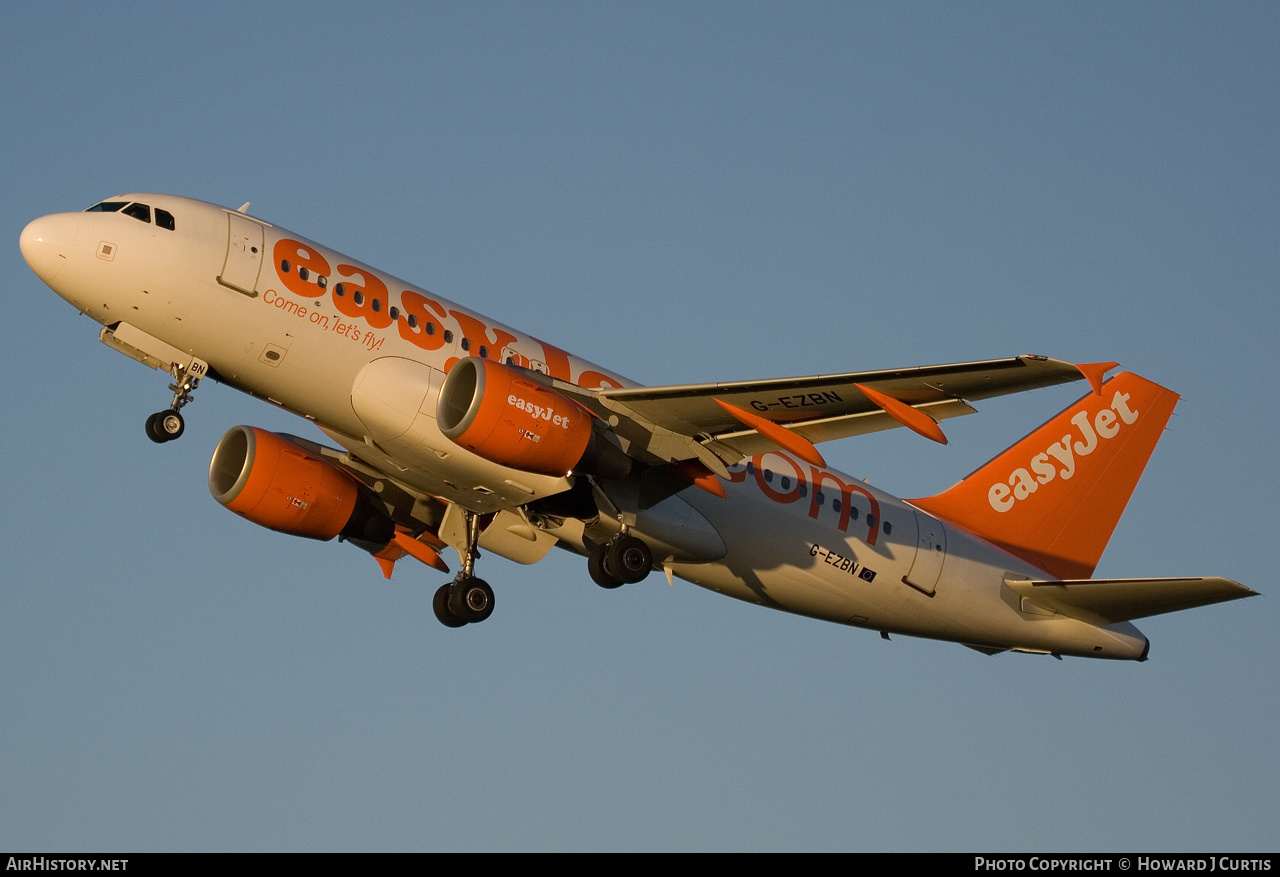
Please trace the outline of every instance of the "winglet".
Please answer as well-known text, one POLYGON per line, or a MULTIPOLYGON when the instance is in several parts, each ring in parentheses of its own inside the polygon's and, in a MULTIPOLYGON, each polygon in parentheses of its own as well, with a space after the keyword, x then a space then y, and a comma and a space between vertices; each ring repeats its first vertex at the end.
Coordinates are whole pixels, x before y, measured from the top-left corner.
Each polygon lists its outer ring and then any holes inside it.
POLYGON ((1085 364, 1075 364, 1076 369, 1085 377, 1092 389, 1094 394, 1100 396, 1102 392, 1102 386, 1106 372, 1118 366, 1118 362, 1101 362, 1085 364))
POLYGON ((713 400, 737 420, 760 433, 784 449, 792 452, 804 460, 822 468, 827 468, 827 463, 814 444, 804 437, 760 416, 750 413, 717 398, 713 400))
POLYGON ((934 441, 946 445, 948 441, 935 420, 924 413, 899 400, 859 383, 855 383, 856 387, 871 401, 900 423, 915 432, 934 441))

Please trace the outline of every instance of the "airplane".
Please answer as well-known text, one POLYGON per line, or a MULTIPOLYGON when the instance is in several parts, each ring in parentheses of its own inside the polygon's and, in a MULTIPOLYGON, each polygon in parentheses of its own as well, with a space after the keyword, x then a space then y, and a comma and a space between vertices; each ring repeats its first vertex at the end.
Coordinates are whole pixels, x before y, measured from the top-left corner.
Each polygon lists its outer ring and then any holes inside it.
POLYGON ((964 363, 803 377, 647 387, 248 213, 178 196, 133 193, 31 221, 20 234, 21 252, 36 276, 100 327, 99 339, 111 348, 172 377, 170 406, 146 419, 145 433, 159 444, 183 435, 183 410, 205 378, 223 383, 310 421, 338 447, 245 425, 232 427, 214 448, 207 481, 216 501, 256 525, 315 540, 339 539, 370 553, 387 579, 406 556, 447 574, 444 548, 456 551, 461 570, 433 594, 433 613, 449 629, 484 621, 495 609, 494 589, 475 573, 482 549, 530 565, 558 547, 585 559, 588 576, 603 589, 638 583, 654 570, 750 603, 873 631, 956 642, 983 651, 1146 661, 1150 646, 1134 619, 1254 595, 1245 585, 1220 577, 1092 579, 1098 561, 1179 398, 1174 392, 1107 362, 1079 365, 1034 354, 964 363), (901 426, 943 444, 942 420, 975 412, 975 401, 1079 380, 1090 392, 960 482, 935 496, 903 500, 828 467, 817 444, 901 426))

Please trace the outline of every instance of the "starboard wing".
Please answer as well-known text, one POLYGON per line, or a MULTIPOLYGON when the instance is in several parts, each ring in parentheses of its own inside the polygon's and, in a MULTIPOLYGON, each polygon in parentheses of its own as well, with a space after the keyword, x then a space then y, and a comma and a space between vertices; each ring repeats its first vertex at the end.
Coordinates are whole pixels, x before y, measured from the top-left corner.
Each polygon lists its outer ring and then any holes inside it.
POLYGON ((547 380, 609 423, 630 455, 653 462, 675 462, 696 459, 718 474, 743 457, 779 447, 775 426, 799 437, 802 444, 822 442, 906 425, 902 412, 888 409, 883 399, 923 413, 934 421, 975 412, 968 402, 1080 380, 1083 372, 1072 363, 1040 356, 1021 356, 997 360, 792 378, 667 386, 585 390, 562 381, 547 380))

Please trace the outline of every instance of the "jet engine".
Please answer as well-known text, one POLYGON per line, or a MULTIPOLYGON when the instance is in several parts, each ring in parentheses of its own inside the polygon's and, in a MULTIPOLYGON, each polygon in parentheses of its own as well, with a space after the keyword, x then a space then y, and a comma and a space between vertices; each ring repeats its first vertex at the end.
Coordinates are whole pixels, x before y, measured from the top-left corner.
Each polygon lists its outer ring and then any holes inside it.
POLYGON ((278 435, 255 427, 237 426, 226 432, 215 449, 209 468, 209 488, 214 498, 231 511, 259 525, 276 531, 325 541, 340 536, 373 553, 383 548, 394 538, 395 526, 378 503, 365 495, 363 486, 339 467, 278 435))
POLYGON ((442 386, 437 407, 437 423, 445 437, 489 461, 523 471, 555 476, 581 471, 616 478, 626 477, 632 461, 593 427, 593 416, 576 402, 509 367, 483 358, 469 357, 458 361, 450 370, 442 386))

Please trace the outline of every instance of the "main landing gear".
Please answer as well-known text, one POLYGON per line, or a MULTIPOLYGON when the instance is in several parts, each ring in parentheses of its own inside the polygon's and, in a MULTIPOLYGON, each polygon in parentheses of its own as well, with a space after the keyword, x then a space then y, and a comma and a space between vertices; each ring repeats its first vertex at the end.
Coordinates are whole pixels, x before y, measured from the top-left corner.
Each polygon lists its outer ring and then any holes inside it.
POLYGON ((467 535, 465 550, 462 557, 462 567, 455 580, 440 587, 434 595, 433 610, 440 623, 449 628, 458 628, 470 623, 478 623, 485 620, 492 614, 494 607, 494 593, 488 583, 473 574, 474 559, 480 555, 476 546, 478 538, 478 515, 466 512, 467 535))
POLYGON ((622 531, 607 543, 595 547, 588 556, 588 571, 593 581, 601 587, 611 589, 627 584, 637 583, 645 578, 651 570, 653 560, 651 551, 643 541, 622 531))
POLYGON ((199 359, 194 359, 185 367, 174 366, 172 372, 175 381, 168 387, 174 394, 171 406, 168 410, 156 413, 147 418, 145 428, 148 438, 155 443, 164 443, 179 438, 184 432, 185 424, 179 410, 193 400, 192 394, 202 378, 207 374, 208 365, 199 359))

